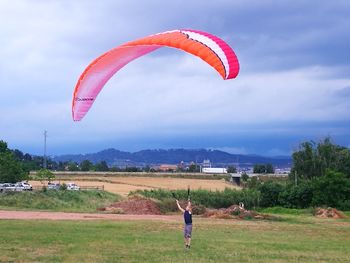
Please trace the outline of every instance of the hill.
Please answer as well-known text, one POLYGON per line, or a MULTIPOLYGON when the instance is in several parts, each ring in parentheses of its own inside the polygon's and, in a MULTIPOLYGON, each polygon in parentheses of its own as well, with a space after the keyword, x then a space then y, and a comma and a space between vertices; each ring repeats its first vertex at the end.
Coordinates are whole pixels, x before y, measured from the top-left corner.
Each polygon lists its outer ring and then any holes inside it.
POLYGON ((218 166, 237 165, 244 167, 251 166, 258 163, 270 163, 277 167, 290 167, 292 160, 289 156, 267 157, 256 155, 251 155, 233 154, 218 150, 196 149, 172 149, 166 150, 162 149, 148 150, 143 150, 136 152, 126 152, 110 148, 96 153, 62 155, 53 157, 53 161, 73 161, 79 163, 85 160, 89 160, 94 163, 105 161, 107 162, 109 166, 140 166, 164 164, 179 164, 180 162, 189 163, 193 162, 201 163, 205 160, 209 159, 213 166, 220 167, 218 166))

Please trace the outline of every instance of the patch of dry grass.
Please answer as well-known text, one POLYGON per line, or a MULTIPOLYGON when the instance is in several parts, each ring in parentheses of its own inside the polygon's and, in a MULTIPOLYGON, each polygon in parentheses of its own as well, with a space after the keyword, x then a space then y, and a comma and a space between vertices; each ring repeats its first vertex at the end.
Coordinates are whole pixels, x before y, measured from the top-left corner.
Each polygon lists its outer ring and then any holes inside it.
MULTIPOLYGON (((193 189, 203 189, 215 191, 216 190, 222 191, 226 188, 235 188, 240 189, 240 188, 225 181, 226 180, 190 179, 181 178, 161 177, 154 177, 156 178, 148 177, 104 177, 80 176, 78 177, 70 177, 69 179, 59 180, 62 182, 70 182, 70 181, 78 183, 78 185, 83 186, 102 186, 103 184, 105 190, 110 192, 115 193, 126 196, 132 191, 150 189, 170 189, 174 190, 181 189, 185 189, 189 186, 193 189)), ((34 186, 39 186, 42 184, 37 181, 29 181, 34 186)))

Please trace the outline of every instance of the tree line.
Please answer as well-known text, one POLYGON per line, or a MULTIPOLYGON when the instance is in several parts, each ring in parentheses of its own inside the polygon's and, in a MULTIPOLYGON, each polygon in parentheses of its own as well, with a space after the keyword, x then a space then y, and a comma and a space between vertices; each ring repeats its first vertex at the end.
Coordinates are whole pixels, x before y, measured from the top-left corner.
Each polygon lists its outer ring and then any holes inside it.
POLYGON ((338 145, 332 142, 330 137, 328 137, 317 143, 312 141, 301 143, 298 150, 293 153, 293 166, 287 182, 279 182, 275 180, 270 180, 265 182, 261 182, 258 177, 242 177, 243 184, 246 188, 259 190, 260 194, 260 206, 265 207, 282 206, 288 208, 303 208, 319 206, 329 206, 344 210, 350 210, 350 152, 349 148, 338 145))
MULTIPOLYGON (((310 141, 301 143, 299 147, 292 155, 293 161, 293 165, 287 181, 282 183, 271 180, 262 183, 257 177, 242 176, 243 184, 245 187, 259 192, 259 205, 263 207, 276 206, 281 206, 293 208, 301 208, 324 205, 339 208, 345 210, 350 210, 350 149, 333 143, 331 139, 327 137, 319 142, 310 141)), ((25 154, 18 150, 10 150, 5 141, 0 141, 0 182, 16 182, 28 178, 29 171, 42 169, 43 157, 29 155, 25 154)), ((119 168, 109 168, 106 162, 102 162, 94 164, 87 160, 83 161, 79 164, 72 162, 55 162, 48 158, 47 163, 49 169, 56 170, 83 171, 123 171, 119 168)), ((255 170, 265 174, 271 167, 267 164, 265 165, 257 165, 255 170)), ((124 171, 139 171, 139 168, 134 167, 124 168, 124 171)), ((150 167, 144 168, 149 171, 150 167)))
MULTIPOLYGON (((84 160, 79 163, 72 161, 59 161, 57 162, 48 157, 46 159, 46 167, 48 170, 59 171, 96 171, 105 172, 109 171, 114 172, 158 172, 155 168, 148 165, 144 167, 139 167, 131 166, 122 168, 117 166, 109 167, 106 161, 102 161, 94 163, 89 160, 84 160)), ((23 172, 16 174, 19 176, 15 176, 10 181, 9 175, 15 172, 10 169, 6 168, 9 172, 7 173, 6 182, 13 182, 18 179, 23 178, 31 171, 38 171, 43 169, 44 157, 32 155, 23 152, 17 149, 13 150, 9 149, 6 142, 0 140, 0 146, 4 153, 0 152, 0 155, 7 153, 6 160, 3 160, 2 168, 9 165, 17 168, 23 172)), ((200 166, 196 164, 192 163, 187 168, 179 166, 176 170, 169 170, 169 172, 188 172, 195 173, 200 172, 200 166)), ((235 166, 228 166, 228 173, 234 173, 237 171, 235 166)))

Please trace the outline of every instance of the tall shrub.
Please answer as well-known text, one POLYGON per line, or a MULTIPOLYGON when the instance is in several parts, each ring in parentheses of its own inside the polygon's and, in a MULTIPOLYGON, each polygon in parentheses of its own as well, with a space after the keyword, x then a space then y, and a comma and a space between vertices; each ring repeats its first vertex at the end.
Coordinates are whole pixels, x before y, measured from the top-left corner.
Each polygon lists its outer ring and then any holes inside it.
POLYGON ((322 177, 315 178, 312 183, 313 187, 313 191, 312 206, 329 206, 344 210, 350 210, 350 179, 346 177, 343 173, 335 172, 331 170, 327 170, 326 175, 322 177))
POLYGON ((279 202, 283 207, 290 208, 305 208, 310 207, 312 201, 313 195, 313 191, 311 182, 307 181, 303 181, 305 182, 300 182, 297 186, 293 184, 288 184, 285 188, 285 190, 280 193, 279 198, 279 202))
POLYGON ((279 197, 281 193, 285 190, 285 186, 279 183, 272 181, 267 181, 259 186, 258 190, 259 190, 261 194, 260 201, 260 206, 263 207, 270 207, 277 206, 281 205, 279 201, 279 197))
POLYGON ((26 179, 28 175, 24 170, 21 163, 17 160, 13 152, 8 149, 7 144, 6 142, 0 140, 0 182, 5 182, 14 183, 26 179))

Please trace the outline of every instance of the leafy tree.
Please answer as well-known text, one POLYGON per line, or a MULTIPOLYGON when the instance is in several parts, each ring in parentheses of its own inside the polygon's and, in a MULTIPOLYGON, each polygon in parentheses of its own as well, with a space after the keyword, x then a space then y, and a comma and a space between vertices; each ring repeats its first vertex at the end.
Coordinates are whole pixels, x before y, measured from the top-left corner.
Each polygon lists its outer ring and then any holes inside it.
POLYGON ((80 163, 80 167, 81 171, 88 171, 93 170, 93 163, 88 160, 85 160, 80 163))
POLYGON ((320 177, 313 179, 312 183, 313 185, 313 192, 312 205, 317 206, 322 206, 322 205, 334 207, 341 209, 348 210, 350 209, 350 179, 346 177, 343 173, 337 172, 331 170, 327 170, 325 176, 320 177))
POLYGON ((265 165, 266 173, 271 173, 269 174, 274 173, 274 168, 272 164, 270 163, 268 163, 265 165))
POLYGON ((237 173, 237 168, 234 166, 228 166, 227 168, 227 172, 230 173, 237 173))
POLYGON ((260 164, 255 164, 253 168, 253 173, 265 173, 265 166, 260 164))
POLYGON ((25 155, 24 153, 23 159, 26 161, 32 161, 32 156, 30 154, 26 153, 25 155))
POLYGON ((6 182, 13 183, 24 180, 28 177, 28 173, 25 172, 20 162, 15 156, 13 152, 8 149, 7 144, 7 143, 1 140, 0 141, 0 182, 6 182))
POLYGON ((200 171, 199 166, 193 163, 191 164, 190 165, 188 169, 188 173, 189 172, 195 173, 200 171))
POLYGON ((267 181, 259 186, 258 189, 261 193, 260 206, 265 207, 271 207, 281 205, 279 198, 280 194, 284 191, 284 187, 282 184, 272 181, 267 181))
POLYGON ((125 170, 127 172, 138 172, 141 170, 139 168, 135 167, 126 167, 125 170))
POLYGON ((143 169, 144 172, 150 172, 151 168, 149 165, 146 165, 143 169))
POLYGON ((43 185, 44 181, 52 182, 50 181, 55 178, 55 175, 50 170, 46 169, 40 169, 36 174, 36 179, 40 180, 43 185))
POLYGON ((79 171, 79 167, 77 163, 75 162, 69 162, 68 165, 68 171, 79 171))
POLYGON ((274 173, 274 170, 273 165, 268 163, 269 164, 255 164, 253 168, 253 173, 274 173))
POLYGON ((293 153, 293 162, 292 175, 296 175, 301 178, 307 179, 311 179, 317 177, 324 176, 328 168, 334 171, 344 173, 346 177, 350 177, 350 149, 339 145, 333 144, 330 138, 328 137, 321 141, 317 144, 312 141, 303 143, 299 146, 299 150, 293 153))
POLYGON ((248 174, 245 172, 243 172, 241 176, 241 178, 243 182, 247 182, 249 178, 248 174))
POLYGON ((101 161, 101 162, 96 164, 95 166, 95 170, 98 171, 109 171, 109 168, 106 161, 101 161))
POLYGON ((16 149, 14 150, 13 151, 13 152, 17 160, 22 161, 24 159, 24 155, 20 150, 16 149))
POLYGON ((59 161, 57 165, 57 170, 60 171, 64 171, 66 166, 69 164, 66 162, 59 161))
POLYGON ((114 166, 109 169, 111 172, 121 172, 122 170, 122 169, 116 166, 114 166))
POLYGON ((312 185, 310 181, 303 181, 298 184, 299 185, 295 185, 292 183, 288 184, 283 192, 280 193, 279 197, 279 201, 282 206, 289 208, 306 208, 310 206, 312 201, 313 195, 313 190, 312 185))
POLYGON ((259 180, 257 176, 253 176, 253 177, 248 178, 246 185, 249 189, 253 189, 257 188, 260 184, 259 180))

